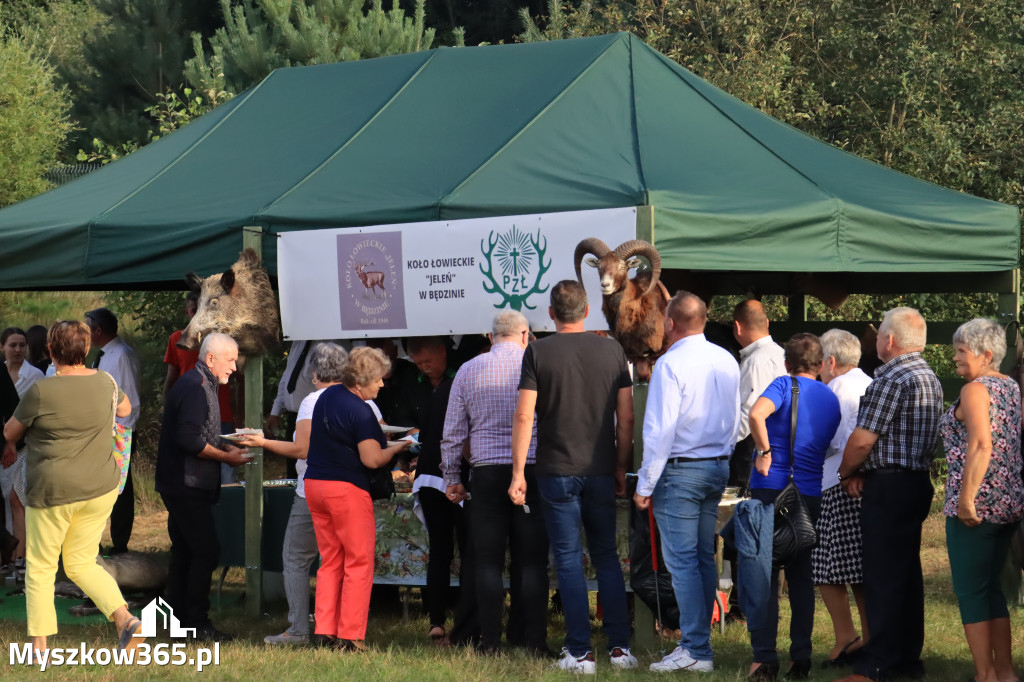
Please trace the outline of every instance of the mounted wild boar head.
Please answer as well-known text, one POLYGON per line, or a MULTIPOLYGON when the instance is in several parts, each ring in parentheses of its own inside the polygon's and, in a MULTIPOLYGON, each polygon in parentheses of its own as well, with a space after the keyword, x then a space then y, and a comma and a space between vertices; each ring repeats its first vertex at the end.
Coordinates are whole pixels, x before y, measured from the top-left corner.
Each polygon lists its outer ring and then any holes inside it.
POLYGON ((264 353, 270 345, 279 341, 279 313, 268 274, 259 264, 259 257, 253 249, 246 248, 232 267, 223 273, 201 278, 192 272, 185 276, 190 288, 200 291, 198 311, 184 331, 177 345, 185 350, 198 350, 203 338, 214 332, 228 333, 238 344, 240 356, 252 356, 264 353))

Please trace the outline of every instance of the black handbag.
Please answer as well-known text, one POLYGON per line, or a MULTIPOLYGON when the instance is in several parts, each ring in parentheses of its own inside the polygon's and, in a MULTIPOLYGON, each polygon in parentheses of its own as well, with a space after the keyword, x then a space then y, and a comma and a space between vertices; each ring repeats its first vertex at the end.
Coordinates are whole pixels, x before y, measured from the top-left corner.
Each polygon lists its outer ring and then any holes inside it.
POLYGON ((372 500, 378 500, 389 499, 395 494, 396 490, 392 474, 393 462, 378 469, 371 469, 369 477, 370 487, 370 495, 372 500))
POLYGON ((779 567, 788 563, 801 552, 813 547, 819 542, 813 519, 805 502, 793 480, 793 466, 795 462, 795 438, 797 423, 799 388, 796 377, 791 377, 792 383, 791 428, 790 442, 791 470, 788 484, 778 495, 774 504, 773 565, 779 567))

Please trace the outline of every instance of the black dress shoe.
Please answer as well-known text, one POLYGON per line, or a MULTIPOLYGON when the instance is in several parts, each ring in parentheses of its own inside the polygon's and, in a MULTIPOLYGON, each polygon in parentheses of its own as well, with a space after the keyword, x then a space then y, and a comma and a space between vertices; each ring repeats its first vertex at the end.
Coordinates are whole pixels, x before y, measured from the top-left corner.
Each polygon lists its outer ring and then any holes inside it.
POLYGON ((492 644, 486 644, 478 641, 473 647, 476 654, 483 656, 497 656, 502 653, 500 646, 492 644))
POLYGON ((195 640, 201 642, 216 642, 225 643, 233 641, 235 639, 234 635, 220 631, 211 625, 207 625, 196 628, 195 640))
POLYGON ((793 680, 808 679, 811 667, 811 663, 810 659, 800 660, 792 661, 789 669, 786 674, 786 678, 793 680))
POLYGON ((773 681, 777 679, 780 666, 778 662, 772 663, 762 663, 752 672, 748 674, 747 679, 753 681, 773 681))
POLYGON ((336 650, 349 653, 362 653, 367 652, 368 648, 363 641, 360 641, 338 638, 333 641, 332 647, 336 650))
POLYGON ((309 646, 315 648, 333 647, 338 638, 323 634, 313 634, 309 636, 309 646))

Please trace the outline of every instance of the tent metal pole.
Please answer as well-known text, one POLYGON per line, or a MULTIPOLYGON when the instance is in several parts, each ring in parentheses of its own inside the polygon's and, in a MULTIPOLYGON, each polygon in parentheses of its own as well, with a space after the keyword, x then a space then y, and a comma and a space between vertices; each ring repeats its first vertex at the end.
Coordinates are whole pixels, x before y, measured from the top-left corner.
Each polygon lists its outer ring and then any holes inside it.
MULTIPOLYGON (((637 647, 650 653, 656 652, 663 648, 655 627, 656 616, 642 600, 634 598, 634 622, 635 642, 637 647)), ((643 423, 647 397, 648 383, 634 381, 633 391, 634 409, 634 421, 633 472, 640 468, 643 456, 643 423)), ((637 206, 636 238, 654 243, 654 207, 650 205, 637 206)))
MULTIPOLYGON (((263 600, 262 560, 263 492, 263 464, 262 449, 250 448, 250 452, 254 457, 252 462, 245 465, 245 595, 245 610, 247 616, 258 617, 262 614, 263 600)), ((257 427, 263 423, 263 356, 247 357, 244 370, 245 388, 245 426, 257 427)), ((262 262, 262 227, 254 226, 243 229, 243 248, 254 248, 262 262)))

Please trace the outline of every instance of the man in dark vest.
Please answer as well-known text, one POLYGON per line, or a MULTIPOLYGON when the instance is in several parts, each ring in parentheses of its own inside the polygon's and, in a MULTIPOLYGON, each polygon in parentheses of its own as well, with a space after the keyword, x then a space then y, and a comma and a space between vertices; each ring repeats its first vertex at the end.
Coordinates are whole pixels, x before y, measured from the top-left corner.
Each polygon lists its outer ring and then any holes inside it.
POLYGON ((177 381, 167 394, 154 481, 168 511, 168 531, 171 543, 167 599, 183 627, 196 629, 196 639, 208 641, 229 641, 231 637, 215 629, 208 616, 212 572, 219 563, 220 548, 214 521, 213 509, 219 495, 221 462, 235 467, 251 460, 246 451, 222 440, 217 391, 237 369, 238 345, 226 334, 215 333, 205 338, 200 349, 200 361, 177 381))

